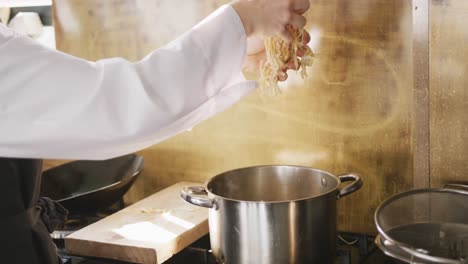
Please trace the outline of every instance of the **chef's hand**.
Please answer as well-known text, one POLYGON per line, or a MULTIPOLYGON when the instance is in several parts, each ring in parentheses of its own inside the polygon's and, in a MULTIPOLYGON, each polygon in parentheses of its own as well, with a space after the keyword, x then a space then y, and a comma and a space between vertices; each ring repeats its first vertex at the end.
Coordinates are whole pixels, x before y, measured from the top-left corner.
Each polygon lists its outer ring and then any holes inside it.
MULTIPOLYGON (((247 55, 244 67, 246 71, 254 74, 258 74, 261 61, 265 59, 265 50, 263 38, 270 36, 280 36, 287 41, 291 40, 292 36, 288 27, 296 29, 300 29, 304 27, 306 23, 306 18, 302 15, 309 9, 310 5, 309 0, 237 0, 231 4, 238 14, 243 24, 248 38, 247 43, 247 55)), ((292 60, 285 69, 281 69, 282 74, 278 73, 278 80, 283 81, 287 79, 286 69, 296 69, 292 60)), ((303 43, 306 44, 310 41, 310 35, 304 31, 303 43)), ((301 57, 305 54, 305 50, 298 50, 297 55, 301 57)))
POLYGON ((300 29, 304 27, 306 23, 306 19, 302 14, 306 12, 309 8, 310 4, 308 0, 237 0, 230 4, 238 14, 244 26, 247 37, 256 36, 266 37, 267 36, 280 36, 289 42, 293 37, 287 27, 289 25, 296 29, 300 29))
MULTIPOLYGON (((248 38, 247 43, 247 55, 244 64, 244 69, 247 73, 255 75, 258 77, 259 71, 262 61, 265 61, 266 57, 265 49, 264 45, 263 38, 254 36, 248 38)), ((287 65, 287 68, 281 69, 282 73, 278 73, 278 81, 285 81, 288 76, 286 72, 288 69, 298 70, 295 66, 294 61, 290 60, 287 65)), ((304 31, 303 39, 303 43, 306 44, 310 41, 310 36, 308 32, 304 31)), ((305 49, 299 49, 296 56, 301 57, 305 55, 306 51, 305 49)))

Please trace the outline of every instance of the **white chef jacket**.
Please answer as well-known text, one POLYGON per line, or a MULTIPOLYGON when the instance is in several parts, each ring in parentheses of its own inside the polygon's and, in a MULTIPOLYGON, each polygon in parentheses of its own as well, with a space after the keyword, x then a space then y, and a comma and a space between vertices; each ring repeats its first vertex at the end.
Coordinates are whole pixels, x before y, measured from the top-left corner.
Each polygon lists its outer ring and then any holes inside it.
POLYGON ((0 157, 80 159, 106 159, 140 150, 184 131, 232 105, 255 88, 257 83, 245 79, 241 72, 246 50, 246 37, 242 23, 236 12, 226 4, 176 40, 150 54, 139 62, 133 63, 120 58, 103 59, 96 62, 91 62, 44 47, 0 24, 0 157))

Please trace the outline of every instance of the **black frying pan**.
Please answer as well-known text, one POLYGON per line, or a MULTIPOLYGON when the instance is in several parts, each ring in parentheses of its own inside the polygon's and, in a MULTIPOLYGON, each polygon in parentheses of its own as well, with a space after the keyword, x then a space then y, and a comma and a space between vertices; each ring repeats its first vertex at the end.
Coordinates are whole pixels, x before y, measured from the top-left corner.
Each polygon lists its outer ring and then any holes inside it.
POLYGON ((71 215, 89 213, 95 212, 100 209, 106 208, 120 200, 134 182, 141 171, 143 166, 143 157, 133 154, 112 159, 100 161, 74 161, 50 169, 44 172, 42 176, 41 187, 41 196, 48 197, 61 203, 69 211, 71 215))

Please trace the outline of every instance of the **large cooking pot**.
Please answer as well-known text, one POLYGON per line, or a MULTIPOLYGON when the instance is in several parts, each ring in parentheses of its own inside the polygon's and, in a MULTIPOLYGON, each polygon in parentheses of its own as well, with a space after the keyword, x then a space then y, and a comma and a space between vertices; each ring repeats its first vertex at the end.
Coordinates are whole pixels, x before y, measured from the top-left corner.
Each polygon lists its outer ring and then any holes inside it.
POLYGON ((212 251, 219 263, 234 264, 263 264, 332 263, 335 255, 336 239, 336 200, 357 190, 363 185, 360 177, 355 174, 336 176, 328 172, 312 168, 293 166, 259 166, 238 169, 220 174, 214 177, 207 182, 205 187, 198 186, 186 187, 181 191, 181 197, 186 201, 195 205, 209 208, 209 220, 210 236, 212 251), (340 184, 346 181, 354 181, 349 185, 339 189, 340 184))

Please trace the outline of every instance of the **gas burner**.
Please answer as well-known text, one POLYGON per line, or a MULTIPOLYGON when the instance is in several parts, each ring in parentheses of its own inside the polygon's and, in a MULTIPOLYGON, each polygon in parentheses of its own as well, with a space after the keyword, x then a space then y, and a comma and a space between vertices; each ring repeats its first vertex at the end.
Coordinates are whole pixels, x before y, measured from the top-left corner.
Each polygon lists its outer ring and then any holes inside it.
POLYGON ((55 229, 51 234, 53 240, 58 249, 60 255, 66 255, 64 248, 64 239, 69 235, 78 230, 96 222, 124 208, 124 204, 123 201, 119 201, 119 202, 115 204, 108 208, 99 211, 87 213, 79 214, 72 214, 68 216, 64 223, 55 229))
MULTIPOLYGON (((333 264, 374 264, 378 263, 387 264, 399 264, 402 262, 398 262, 387 257, 379 250, 373 242, 373 237, 364 234, 348 233, 341 232, 339 234, 337 246, 337 256, 333 264)), ((215 259, 210 249, 209 235, 206 235, 198 240, 169 259, 163 264, 218 264, 215 259)), ((65 264, 93 264, 124 263, 105 259, 85 258, 79 258, 65 255, 63 258, 65 264)))
MULTIPOLYGON (((337 256, 333 264, 372 264, 379 263, 392 264, 397 263, 385 257, 382 252, 379 251, 373 241, 373 238, 365 234, 346 233, 342 232, 339 235, 339 241, 337 247, 337 256)), ((174 256, 165 263, 170 264, 218 264, 215 259, 210 249, 209 242, 209 236, 207 235, 174 256)))
POLYGON ((52 233, 52 237, 58 239, 62 239, 66 236, 80 229, 98 221, 124 208, 125 207, 123 201, 119 201, 119 202, 109 207, 110 208, 103 209, 99 211, 83 213, 79 214, 79 213, 70 214, 61 226, 60 226, 52 233))
MULTIPOLYGON (((374 238, 365 234, 339 232, 337 243, 337 254, 334 264, 371 264, 380 263, 391 264, 400 263, 388 258, 378 249, 374 243, 374 238)), ((109 209, 91 214, 70 216, 68 220, 57 230, 51 234, 54 241, 65 264, 85 264, 124 263, 105 259, 83 258, 68 255, 64 250, 64 238, 70 234, 103 218, 117 211, 123 207, 115 207, 111 210, 109 209)), ((173 256, 164 264, 218 264, 215 259, 210 249, 209 233, 208 234, 173 256)))
POLYGON ((63 239, 67 236, 78 230, 91 224, 98 221, 105 217, 93 216, 83 216, 79 218, 74 218, 68 219, 52 233, 51 234, 52 239, 56 240, 63 239))
POLYGON ((96 212, 96 214, 76 216, 72 216, 67 218, 63 224, 54 230, 54 231, 51 235, 52 239, 56 240, 60 240, 71 234, 76 231, 89 225, 102 219, 108 215, 101 213, 97 214, 96 212))

